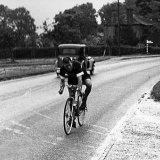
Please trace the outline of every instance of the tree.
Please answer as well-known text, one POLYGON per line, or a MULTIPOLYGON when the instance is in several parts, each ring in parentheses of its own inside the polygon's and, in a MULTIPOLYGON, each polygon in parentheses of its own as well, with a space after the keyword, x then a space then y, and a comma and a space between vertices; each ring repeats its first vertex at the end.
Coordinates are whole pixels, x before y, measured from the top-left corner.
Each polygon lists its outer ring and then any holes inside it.
MULTIPOLYGON (((116 2, 112 2, 114 3, 109 4, 111 3, 107 3, 106 5, 102 5, 104 6, 98 11, 99 17, 100 15, 102 25, 106 26, 118 24, 118 7, 117 9, 118 3, 116 2)), ((118 4, 120 5, 120 13, 119 15, 120 23, 123 23, 125 18, 125 9, 123 4, 122 3, 118 4)))
POLYGON ((97 16, 96 11, 93 7, 92 3, 86 3, 88 4, 83 4, 79 6, 76 7, 78 11, 79 8, 80 11, 78 12, 81 12, 81 16, 77 17, 81 19, 77 19, 79 20, 79 25, 78 23, 80 31, 80 32, 82 35, 82 39, 87 38, 88 34, 89 36, 91 35, 95 35, 95 32, 97 28, 97 23, 96 18, 97 16))
POLYGON ((133 30, 132 27, 131 27, 127 26, 129 27, 123 28, 123 30, 121 30, 121 42, 123 45, 136 46, 138 44, 139 40, 136 36, 136 35, 133 30))
POLYGON ((81 40, 78 38, 74 39, 74 37, 68 35, 72 34, 74 34, 72 35, 79 37, 77 36, 78 34, 78 29, 74 29, 75 27, 76 21, 74 21, 74 17, 76 13, 74 12, 77 12, 73 9, 68 9, 70 10, 65 10, 64 13, 61 12, 55 16, 55 22, 53 23, 54 25, 53 36, 59 45, 59 43, 69 43, 71 41, 74 43, 78 42, 81 40))
POLYGON ((4 49, 13 47, 14 45, 14 40, 15 40, 12 23, 11 16, 12 9, 11 11, 7 6, 1 5, 0 6, 0 48, 4 49))
POLYGON ((39 48, 43 46, 43 45, 39 36, 37 35, 39 34, 34 33, 32 34, 31 34, 28 36, 26 36, 25 41, 25 46, 28 47, 38 47, 39 48))
POLYGON ((7 6, 1 5, 0 6, 0 36, 3 37, 3 41, 2 39, 1 42, 2 44, 0 45, 1 49, 3 45, 3 48, 14 47, 14 46, 19 47, 25 46, 25 42, 26 36, 35 34, 36 28, 35 23, 34 25, 34 20, 30 15, 29 11, 27 11, 24 7, 18 8, 17 8, 14 10, 9 9, 7 6), (12 44, 9 44, 10 43, 12 44))
POLYGON ((52 26, 53 28, 52 24, 48 24, 47 19, 43 22, 43 26, 41 27, 44 31, 44 32, 40 34, 40 38, 43 45, 43 47, 50 47, 54 45, 56 45, 56 43, 53 37, 52 26))
POLYGON ((95 30, 97 26, 96 17, 96 11, 93 7, 92 3, 86 3, 88 4, 83 4, 79 6, 76 6, 71 9, 65 10, 63 13, 61 12, 55 16, 55 20, 54 25, 53 35, 55 39, 58 43, 79 43, 89 35, 91 35, 95 34, 95 30))
POLYGON ((12 13, 12 17, 11 17, 13 22, 15 35, 16 39, 16 46, 19 46, 24 47, 25 45, 25 39, 27 35, 30 35, 35 33, 36 29, 36 27, 34 23, 34 19, 31 17, 30 12, 23 7, 19 7, 21 8, 16 8, 12 13))

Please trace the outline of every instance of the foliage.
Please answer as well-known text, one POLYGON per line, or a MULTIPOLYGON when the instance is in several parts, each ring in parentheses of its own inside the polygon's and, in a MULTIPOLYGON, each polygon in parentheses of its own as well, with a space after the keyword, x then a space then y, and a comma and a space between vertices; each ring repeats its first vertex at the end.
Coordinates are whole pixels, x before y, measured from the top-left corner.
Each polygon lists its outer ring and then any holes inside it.
POLYGON ((14 42, 15 38, 13 32, 10 28, 8 28, 2 31, 1 29, 2 32, 0 32, 0 48, 3 49, 12 49, 10 48, 14 47, 14 42))
POLYGON ((121 43, 124 45, 136 46, 138 44, 139 40, 136 36, 136 35, 133 30, 132 27, 126 26, 128 27, 124 27, 122 31, 121 29, 121 35, 120 40, 121 38, 121 43))
POLYGON ((55 18, 53 34, 54 39, 56 40, 58 44, 61 43, 81 43, 82 40, 86 38, 87 38, 88 35, 94 35, 97 26, 96 17, 96 11, 93 7, 92 3, 86 3, 88 4, 83 4, 79 6, 76 6, 70 9, 64 11, 63 13, 61 12, 55 16, 55 18))
POLYGON ((158 0, 137 0, 135 3, 136 6, 138 11, 138 14, 152 21, 153 22, 155 27, 159 29, 160 29, 160 1, 158 0))
POLYGON ((13 29, 11 17, 11 11, 8 7, 1 5, 0 6, 0 48, 4 49, 13 47, 14 45, 14 39, 15 41, 14 37, 15 38, 13 33, 13 29))
POLYGON ((78 8, 81 12, 82 13, 80 19, 81 17, 79 24, 80 30, 81 35, 82 33, 82 39, 86 38, 88 34, 89 35, 94 35, 95 31, 97 27, 97 23, 96 19, 97 15, 96 16, 96 11, 93 7, 92 3, 86 3, 88 4, 83 4, 78 7, 78 6, 76 7, 78 11, 78 8))
POLYGON ((16 46, 17 47, 24 47, 25 45, 25 40, 26 36, 30 35, 35 33, 36 27, 34 23, 34 19, 30 16, 29 10, 28 12, 24 7, 18 8, 17 8, 14 10, 9 9, 7 6, 1 5, 0 6, 0 44, 0 48, 12 48, 16 46))
POLYGON ((55 48, 52 47, 48 48, 41 48, 34 47, 30 48, 18 48, 14 49, 14 55, 15 59, 28 59, 43 58, 55 58, 55 48))
MULTIPOLYGON (((108 4, 104 5, 103 6, 98 12, 101 19, 102 25, 108 26, 110 25, 114 25, 118 23, 118 3, 116 2, 112 2, 114 3, 109 4, 111 3, 106 3, 108 4)), ((121 3, 119 3, 119 17, 120 23, 123 23, 124 21, 125 13, 125 9, 123 4, 121 3)))
POLYGON ((56 43, 54 39, 53 38, 53 37, 52 26, 53 28, 52 24, 48 24, 47 19, 43 22, 42 30, 43 28, 44 32, 40 34, 39 39, 40 37, 40 40, 43 45, 43 47, 50 47, 54 45, 55 47, 56 43))
POLYGON ((43 45, 40 38, 39 37, 36 33, 32 33, 34 34, 30 34, 29 36, 26 36, 25 40, 24 40, 26 48, 27 47, 40 47, 38 48, 43 47, 43 45))
POLYGON ((100 38, 95 36, 88 36, 86 39, 82 40, 82 43, 88 45, 92 45, 90 46, 94 45, 93 46, 98 44, 99 42, 100 44, 100 38))
POLYGON ((17 42, 16 46, 19 46, 24 47, 25 45, 25 43, 24 42, 27 35, 31 35, 31 34, 35 33, 36 29, 36 27, 34 23, 34 20, 30 15, 29 11, 27 10, 23 7, 19 8, 15 8, 17 9, 13 10, 12 19, 15 26, 15 30, 14 30, 16 38, 16 42, 17 42))

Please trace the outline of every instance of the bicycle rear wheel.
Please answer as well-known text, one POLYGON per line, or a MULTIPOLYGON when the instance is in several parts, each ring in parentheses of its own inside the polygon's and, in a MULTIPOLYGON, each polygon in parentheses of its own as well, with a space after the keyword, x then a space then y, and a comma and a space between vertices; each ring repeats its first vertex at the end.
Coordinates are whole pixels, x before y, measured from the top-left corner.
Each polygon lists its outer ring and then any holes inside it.
POLYGON ((79 115, 78 118, 78 122, 81 127, 84 123, 85 117, 85 111, 87 110, 83 109, 85 110, 79 110, 80 105, 81 107, 82 101, 82 96, 78 96, 78 104, 77 102, 78 108, 77 106, 79 115))
POLYGON ((73 119, 74 119, 73 115, 73 111, 72 100, 71 98, 68 98, 65 105, 63 118, 64 126, 64 130, 67 135, 69 135, 71 131, 73 123, 73 119))

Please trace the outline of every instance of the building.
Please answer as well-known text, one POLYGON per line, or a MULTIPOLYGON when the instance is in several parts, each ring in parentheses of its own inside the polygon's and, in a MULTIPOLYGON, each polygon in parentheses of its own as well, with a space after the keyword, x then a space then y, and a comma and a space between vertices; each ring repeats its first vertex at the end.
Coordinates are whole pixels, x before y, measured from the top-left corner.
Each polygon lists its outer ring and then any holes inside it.
MULTIPOLYGON (((144 32, 148 31, 148 33, 154 32, 151 30, 153 30, 153 26, 152 22, 145 19, 137 15, 133 14, 133 9, 129 9, 131 8, 127 9, 126 10, 126 16, 123 24, 120 24, 120 35, 124 29, 125 31, 125 29, 130 27, 133 31, 135 33, 136 37, 140 39, 143 38, 144 34, 144 32)), ((114 40, 113 39, 118 36, 117 35, 118 25, 117 24, 115 25, 111 25, 105 28, 107 29, 105 31, 106 39, 110 39, 114 40)))

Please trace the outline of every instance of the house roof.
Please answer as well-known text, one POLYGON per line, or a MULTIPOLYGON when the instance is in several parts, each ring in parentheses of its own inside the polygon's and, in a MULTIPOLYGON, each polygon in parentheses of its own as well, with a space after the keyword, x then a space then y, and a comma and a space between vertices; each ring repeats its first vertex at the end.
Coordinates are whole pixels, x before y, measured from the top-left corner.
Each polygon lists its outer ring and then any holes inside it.
POLYGON ((150 26, 154 24, 150 21, 141 17, 134 14, 133 15, 133 24, 139 24, 146 25, 150 25, 150 26))

